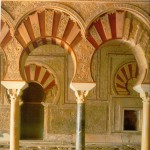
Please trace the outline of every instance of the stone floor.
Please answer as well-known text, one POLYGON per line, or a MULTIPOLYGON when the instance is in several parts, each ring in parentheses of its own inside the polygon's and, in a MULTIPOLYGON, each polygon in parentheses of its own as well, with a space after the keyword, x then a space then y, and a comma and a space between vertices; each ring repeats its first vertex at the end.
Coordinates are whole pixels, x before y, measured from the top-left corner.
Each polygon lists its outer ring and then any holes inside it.
MULTIPOLYGON (((73 145, 61 145, 55 146, 57 145, 43 144, 36 144, 38 145, 30 144, 20 144, 21 146, 20 145, 20 150, 75 150, 75 146, 73 145)), ((86 148, 84 149, 89 150, 140 150, 140 145, 117 145, 119 146, 111 145, 112 146, 100 145, 93 144, 91 145, 86 145, 86 148)), ((1 143, 0 146, 0 150, 9 150, 9 143, 6 144, 5 142, 5 144, 1 143)))

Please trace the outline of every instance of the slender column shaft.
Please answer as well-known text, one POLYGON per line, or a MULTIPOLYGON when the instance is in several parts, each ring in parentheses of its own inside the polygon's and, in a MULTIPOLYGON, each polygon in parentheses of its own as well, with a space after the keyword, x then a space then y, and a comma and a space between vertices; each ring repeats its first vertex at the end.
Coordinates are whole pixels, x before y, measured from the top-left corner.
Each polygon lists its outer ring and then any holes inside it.
POLYGON ((150 150, 150 105, 148 97, 147 99, 143 100, 143 115, 142 130, 142 137, 141 150, 150 150))
POLYGON ((88 94, 89 91, 76 91, 75 94, 77 98, 77 120, 76 135, 76 150, 85 150, 85 98, 88 94))
POLYGON ((77 103, 77 120, 76 135, 76 150, 85 150, 85 104, 84 102, 82 103, 77 103))
POLYGON ((20 131, 19 124, 19 119, 20 117, 19 108, 20 110, 19 105, 19 100, 17 99, 15 99, 11 101, 11 111, 10 126, 10 150, 19 150, 19 129, 20 131))
POLYGON ((10 123, 10 150, 19 150, 19 139, 20 133, 19 135, 20 131, 20 105, 19 101, 20 102, 18 97, 20 93, 20 90, 16 89, 8 89, 8 91, 7 91, 10 97, 11 103, 11 108, 10 123))

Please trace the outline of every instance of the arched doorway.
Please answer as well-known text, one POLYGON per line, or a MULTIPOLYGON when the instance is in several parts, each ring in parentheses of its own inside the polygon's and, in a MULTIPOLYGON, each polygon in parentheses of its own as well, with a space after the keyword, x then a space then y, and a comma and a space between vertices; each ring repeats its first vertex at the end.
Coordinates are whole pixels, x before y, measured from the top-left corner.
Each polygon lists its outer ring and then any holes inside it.
POLYGON ((22 99, 24 103, 23 104, 21 107, 21 131, 20 138, 23 140, 38 140, 43 139, 44 123, 44 108, 42 104, 41 103, 43 100, 45 96, 44 90, 42 86, 39 84, 35 82, 30 82, 28 88, 26 88, 23 92, 22 99))

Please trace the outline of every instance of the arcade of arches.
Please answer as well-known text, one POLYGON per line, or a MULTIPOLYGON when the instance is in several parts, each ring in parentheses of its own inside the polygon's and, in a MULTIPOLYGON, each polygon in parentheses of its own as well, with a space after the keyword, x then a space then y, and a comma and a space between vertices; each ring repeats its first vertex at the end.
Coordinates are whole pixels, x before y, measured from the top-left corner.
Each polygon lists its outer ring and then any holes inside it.
POLYGON ((98 0, 46 1, 8 1, 2 0, 1 28, 0 33, 0 78, 1 82, 0 89, 0 149, 21 150, 57 149, 64 150, 97 150, 101 149, 110 150, 150 150, 150 110, 149 106, 150 92, 150 7, 149 0, 137 0, 134 2, 130 0, 98 0))

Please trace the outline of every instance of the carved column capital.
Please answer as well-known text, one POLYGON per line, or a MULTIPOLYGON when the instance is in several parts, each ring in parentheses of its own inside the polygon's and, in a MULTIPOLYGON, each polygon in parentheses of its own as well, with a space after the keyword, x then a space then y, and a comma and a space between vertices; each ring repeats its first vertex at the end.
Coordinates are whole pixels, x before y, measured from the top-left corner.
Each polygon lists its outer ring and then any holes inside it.
POLYGON ((134 86, 134 88, 133 89, 140 94, 140 96, 144 104, 149 104, 150 100, 150 84, 142 84, 134 86))
POLYGON ((142 97, 142 102, 145 104, 150 104, 150 96, 148 94, 147 96, 145 92, 141 93, 140 94, 141 99, 142 97))
POLYGON ((20 94, 20 89, 7 89, 7 92, 9 96, 11 101, 13 100, 17 100, 17 98, 20 94))
POLYGON ((47 108, 49 105, 49 103, 41 102, 41 104, 45 107, 43 108, 47 108))
POLYGON ((77 99, 76 98, 77 102, 78 103, 84 103, 85 99, 89 92, 90 91, 75 91, 75 95, 77 99))
POLYGON ((148 104, 150 104, 150 98, 148 97, 145 99, 143 99, 143 103, 148 104))

